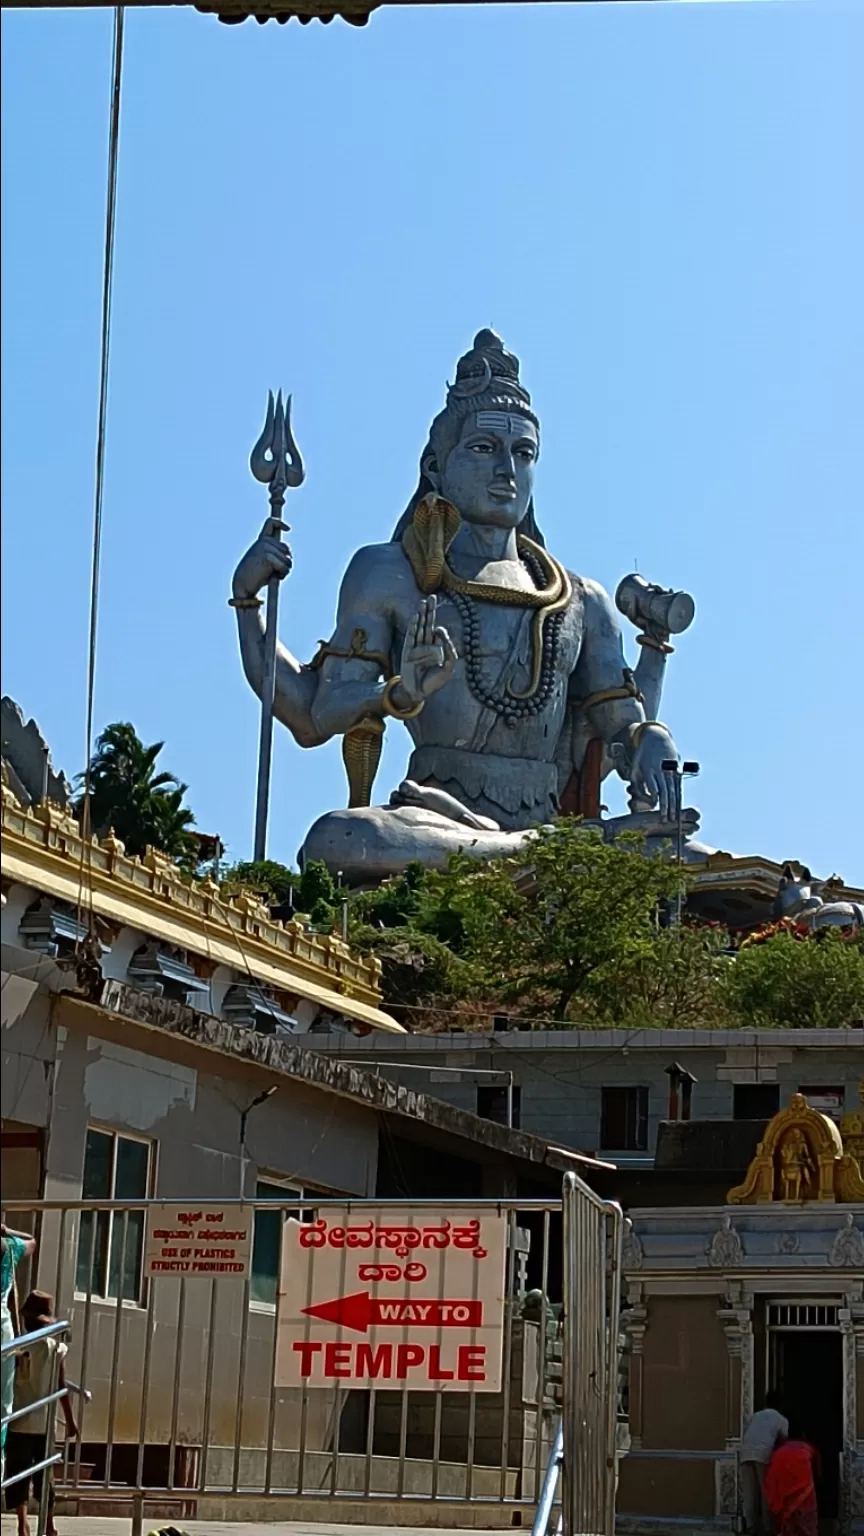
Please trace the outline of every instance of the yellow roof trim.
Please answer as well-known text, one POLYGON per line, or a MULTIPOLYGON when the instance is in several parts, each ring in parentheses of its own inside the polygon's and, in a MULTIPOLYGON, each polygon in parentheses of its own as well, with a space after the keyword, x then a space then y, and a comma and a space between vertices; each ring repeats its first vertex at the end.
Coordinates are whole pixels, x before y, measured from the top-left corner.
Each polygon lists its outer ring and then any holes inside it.
MULTIPOLYGON (((95 841, 90 850, 90 868, 84 879, 85 905, 104 920, 134 929, 292 993, 368 1026, 393 1033, 406 1033, 403 1027, 379 1008, 378 967, 354 953, 338 939, 307 934, 300 923, 277 924, 251 895, 227 902, 219 899, 218 888, 205 882, 183 883, 173 863, 157 853, 133 860, 95 841)), ((2 867, 4 877, 76 905, 82 897, 82 855, 85 851, 76 822, 52 805, 34 812, 11 804, 4 789, 2 867)))

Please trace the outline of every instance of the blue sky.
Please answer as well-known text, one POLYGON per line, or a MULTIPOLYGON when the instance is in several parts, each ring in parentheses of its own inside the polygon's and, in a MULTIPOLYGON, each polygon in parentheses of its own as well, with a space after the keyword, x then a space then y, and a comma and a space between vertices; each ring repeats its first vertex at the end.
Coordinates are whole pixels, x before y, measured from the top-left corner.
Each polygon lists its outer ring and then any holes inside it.
MULTIPOLYGON (((283 589, 281 637, 303 659, 330 630, 340 574, 356 544, 387 538, 414 485, 418 456, 457 359, 478 327, 492 323, 518 355, 544 427, 537 497, 539 521, 555 554, 611 588, 635 563, 650 578, 694 592, 698 617, 672 658, 662 712, 684 753, 704 765, 695 791, 706 840, 721 848, 805 861, 864 883, 864 818, 861 813, 862 407, 864 208, 860 194, 864 6, 849 0, 751 3, 421 7, 377 11, 368 27, 224 26, 189 9, 127 11, 96 725, 128 717, 147 740, 165 738, 164 765, 188 781, 199 824, 244 857, 251 846, 259 709, 242 676, 228 596, 233 565, 263 520, 266 498, 247 470, 269 387, 290 388, 308 481, 289 501, 295 570, 283 589)), ((111 26, 109 10, 3 14, 3 688, 36 716, 67 773, 82 765, 111 26)), ((311 819, 346 799, 339 743, 307 753, 277 732, 270 853, 291 862, 311 819)), ((389 792, 408 755, 404 730, 391 727, 378 787, 389 792)))

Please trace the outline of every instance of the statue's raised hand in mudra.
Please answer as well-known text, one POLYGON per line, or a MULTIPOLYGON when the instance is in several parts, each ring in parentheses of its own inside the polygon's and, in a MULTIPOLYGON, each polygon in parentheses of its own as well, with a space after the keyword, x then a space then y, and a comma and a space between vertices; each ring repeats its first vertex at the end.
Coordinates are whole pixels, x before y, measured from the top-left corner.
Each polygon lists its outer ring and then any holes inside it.
POLYGON ((451 678, 459 656, 447 631, 437 623, 437 600, 434 595, 422 600, 417 612, 409 624, 402 647, 399 668, 399 682, 391 689, 391 699, 399 708, 401 701, 405 701, 407 713, 421 706, 451 678))
MULTIPOLYGON (((301 665, 280 645, 277 658, 275 713, 304 747, 342 735, 350 782, 350 808, 322 815, 308 834, 303 855, 323 858, 350 882, 379 880, 414 859, 439 867, 460 847, 479 856, 506 853, 562 809, 600 819, 599 784, 613 768, 630 786, 631 816, 616 821, 641 828, 650 837, 674 837, 679 823, 680 777, 668 768, 678 755, 668 728, 656 720, 670 631, 687 627, 693 602, 629 577, 619 590, 619 602, 640 628, 641 657, 634 672, 627 667, 614 605, 600 585, 571 573, 546 550, 533 515, 533 486, 540 445, 539 422, 519 378, 519 364, 491 331, 482 331, 462 361, 422 457, 417 488, 389 543, 360 548, 343 578, 335 630, 309 665, 301 665), (414 744, 405 780, 386 805, 367 804, 387 718, 404 721, 414 744)), ((291 554, 266 528, 235 571, 233 592, 246 677, 258 692, 261 687, 263 629, 258 594, 272 576, 286 576, 291 554)), ((695 812, 683 813, 684 834, 695 831, 695 812)))

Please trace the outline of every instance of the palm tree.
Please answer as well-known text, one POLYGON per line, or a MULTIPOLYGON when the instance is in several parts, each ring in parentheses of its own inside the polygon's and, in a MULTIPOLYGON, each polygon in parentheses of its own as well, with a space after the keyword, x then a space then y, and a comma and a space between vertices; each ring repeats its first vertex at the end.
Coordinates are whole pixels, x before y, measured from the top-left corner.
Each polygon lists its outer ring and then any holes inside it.
MULTIPOLYGON (((169 773, 155 771, 156 760, 165 745, 161 742, 145 746, 130 723, 117 722, 107 726, 98 739, 90 764, 90 822, 94 831, 101 836, 112 830, 124 842, 129 853, 142 854, 148 843, 175 858, 189 857, 193 852, 194 837, 191 832, 195 819, 191 809, 183 803, 188 786, 169 773)), ((78 783, 83 791, 76 808, 80 811, 83 805, 84 775, 79 775, 78 783)))

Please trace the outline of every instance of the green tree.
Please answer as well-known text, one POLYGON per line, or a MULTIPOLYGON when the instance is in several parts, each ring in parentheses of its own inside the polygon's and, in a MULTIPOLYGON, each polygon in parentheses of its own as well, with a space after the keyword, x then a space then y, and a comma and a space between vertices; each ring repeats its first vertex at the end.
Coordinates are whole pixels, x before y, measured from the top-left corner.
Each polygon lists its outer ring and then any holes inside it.
POLYGON ((352 902, 352 939, 380 954, 385 963, 385 989, 392 978, 400 986, 400 995, 387 1001, 402 1002, 405 995, 406 965, 410 960, 418 993, 432 1001, 474 999, 483 1014, 511 1009, 523 1016, 587 1021, 614 1016, 623 991, 619 980, 623 967, 647 966, 658 938, 658 913, 679 891, 684 876, 673 864, 641 854, 641 845, 613 847, 567 818, 529 842, 514 858, 480 864, 465 857, 454 858, 444 872, 413 870, 352 902))
POLYGON ((588 979, 582 993, 602 1020, 635 1028, 668 1027, 734 1027, 737 1022, 729 1010, 724 987, 725 979, 734 963, 728 931, 713 924, 688 924, 660 929, 648 943, 610 969, 606 968, 588 979))
POLYGON ((286 902, 296 889, 299 879, 298 873, 274 860, 242 861, 222 870, 221 881, 229 890, 242 887, 248 888, 261 895, 265 902, 272 906, 279 906, 286 902))
POLYGON ((784 931, 757 943, 744 944, 726 975, 725 990, 728 1002, 741 1024, 763 1027, 844 1027, 864 1020, 864 935, 846 935, 832 928, 807 937, 784 931))
POLYGON ((611 847, 573 821, 564 820, 526 845, 515 858, 479 864, 462 856, 438 873, 412 865, 402 875, 351 899, 351 941, 382 959, 385 1001, 419 1028, 488 1027, 489 1016, 499 1011, 530 1019, 553 1019, 584 1026, 614 1024, 638 1027, 842 1026, 864 1019, 864 935, 767 933, 733 952, 727 930, 712 924, 665 925, 664 918, 687 876, 672 863, 645 857, 639 842, 611 847))
POLYGON ((295 909, 305 914, 316 927, 329 928, 336 924, 339 898, 336 883, 323 861, 310 861, 301 874, 274 860, 259 861, 242 861, 226 869, 222 876, 222 883, 228 890, 245 887, 255 890, 269 906, 279 906, 292 898, 295 909))
MULTIPOLYGON (((194 858, 195 842, 192 830, 196 819, 184 799, 188 787, 169 772, 156 772, 156 763, 165 743, 160 742, 147 746, 140 739, 130 723, 117 722, 107 726, 98 738, 90 764, 90 822, 94 831, 103 836, 112 828, 131 854, 142 854, 148 844, 178 859, 194 858)), ((75 805, 79 813, 83 807, 83 789, 85 777, 82 773, 77 780, 82 793, 75 805)))
POLYGON ((544 829, 511 861, 497 861, 479 869, 465 881, 459 899, 448 891, 448 908, 461 919, 463 953, 470 964, 473 985, 517 1006, 520 1014, 545 1014, 564 1021, 579 1000, 595 1013, 607 987, 614 986, 619 970, 646 960, 657 937, 659 909, 677 895, 684 877, 678 867, 660 858, 644 856, 636 847, 607 845, 598 833, 583 830, 579 824, 566 818, 550 829, 544 829))
POLYGON ((299 878, 297 888, 298 903, 301 909, 309 914, 310 920, 317 927, 332 927, 337 920, 338 892, 336 883, 323 861, 314 860, 306 864, 299 878))

